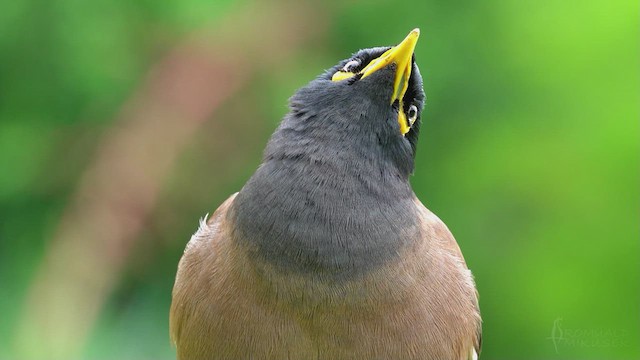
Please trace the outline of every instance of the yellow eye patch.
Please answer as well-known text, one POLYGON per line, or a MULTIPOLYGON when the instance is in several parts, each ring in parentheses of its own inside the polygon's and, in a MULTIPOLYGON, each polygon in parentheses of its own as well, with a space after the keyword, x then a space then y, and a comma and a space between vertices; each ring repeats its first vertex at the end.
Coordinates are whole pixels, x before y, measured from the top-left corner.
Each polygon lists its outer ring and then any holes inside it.
POLYGON ((335 82, 345 80, 355 76, 355 74, 351 72, 339 71, 333 75, 331 80, 335 82))

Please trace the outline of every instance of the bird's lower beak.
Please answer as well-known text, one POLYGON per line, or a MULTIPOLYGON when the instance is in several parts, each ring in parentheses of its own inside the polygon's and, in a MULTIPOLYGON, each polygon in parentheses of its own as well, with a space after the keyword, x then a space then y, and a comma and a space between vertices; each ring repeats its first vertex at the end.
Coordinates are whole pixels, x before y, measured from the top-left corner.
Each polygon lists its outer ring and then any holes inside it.
POLYGON ((402 104, 402 99, 407 89, 412 68, 412 59, 415 47, 421 31, 417 28, 410 32, 400 44, 388 50, 379 57, 373 60, 361 71, 362 75, 361 80, 392 63, 396 64, 396 72, 394 82, 393 95, 389 102, 393 103, 398 99, 402 104))

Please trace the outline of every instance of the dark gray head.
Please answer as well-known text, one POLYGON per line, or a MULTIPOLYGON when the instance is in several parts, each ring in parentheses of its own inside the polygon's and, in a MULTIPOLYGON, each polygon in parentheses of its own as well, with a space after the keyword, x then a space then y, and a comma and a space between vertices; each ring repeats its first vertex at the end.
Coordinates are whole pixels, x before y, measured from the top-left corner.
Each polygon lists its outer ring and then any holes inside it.
POLYGON ((408 241, 407 232, 414 222, 413 195, 408 179, 413 170, 421 113, 425 98, 420 74, 412 53, 419 33, 415 30, 397 47, 382 47, 362 50, 342 61, 296 92, 290 100, 291 109, 271 138, 264 153, 263 163, 236 198, 231 213, 240 238, 250 244, 260 258, 281 266, 284 270, 344 276, 384 262, 408 241))

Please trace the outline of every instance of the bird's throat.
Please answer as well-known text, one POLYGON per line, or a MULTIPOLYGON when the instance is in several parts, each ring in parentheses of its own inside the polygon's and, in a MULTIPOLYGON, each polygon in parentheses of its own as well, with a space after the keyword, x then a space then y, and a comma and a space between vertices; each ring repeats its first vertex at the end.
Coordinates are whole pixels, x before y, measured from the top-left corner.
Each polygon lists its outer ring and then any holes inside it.
POLYGON ((412 219, 413 193, 408 184, 388 176, 379 169, 351 171, 346 168, 337 168, 338 164, 315 164, 306 158, 270 160, 264 163, 240 192, 235 200, 231 214, 237 228, 238 241, 245 243, 254 251, 252 255, 289 271, 343 277, 354 276, 393 259, 412 237, 407 234, 415 228, 416 219, 412 219))

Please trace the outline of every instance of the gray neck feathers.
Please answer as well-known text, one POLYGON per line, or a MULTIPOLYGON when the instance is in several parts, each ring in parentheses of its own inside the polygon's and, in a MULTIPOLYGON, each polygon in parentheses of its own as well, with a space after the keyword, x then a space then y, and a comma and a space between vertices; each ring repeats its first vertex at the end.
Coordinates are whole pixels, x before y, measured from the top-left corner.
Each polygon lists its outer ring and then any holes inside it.
MULTIPOLYGON (((291 112, 287 115, 271 138, 265 151, 263 163, 237 196, 229 214, 235 226, 237 238, 246 243, 253 256, 286 270, 332 277, 349 277, 396 258, 400 249, 415 239, 416 223, 413 192, 408 179, 413 167, 413 149, 398 131, 397 114, 386 102, 390 95, 390 91, 377 92, 359 83, 348 86, 337 87, 329 82, 318 80, 299 90, 291 100, 291 112)), ((390 84, 382 89, 392 88, 390 84)))
POLYGON ((397 256, 399 250, 415 239, 416 224, 413 192, 408 181, 412 161, 407 167, 397 166, 399 158, 393 146, 403 146, 402 151, 409 145, 397 145, 378 129, 397 132, 397 123, 391 123, 388 130, 369 119, 355 119, 335 113, 325 117, 312 112, 298 111, 294 108, 271 138, 266 150, 263 163, 237 196, 229 215, 235 226, 237 238, 248 246, 253 255, 284 270, 337 277, 349 277, 385 263, 397 256))

